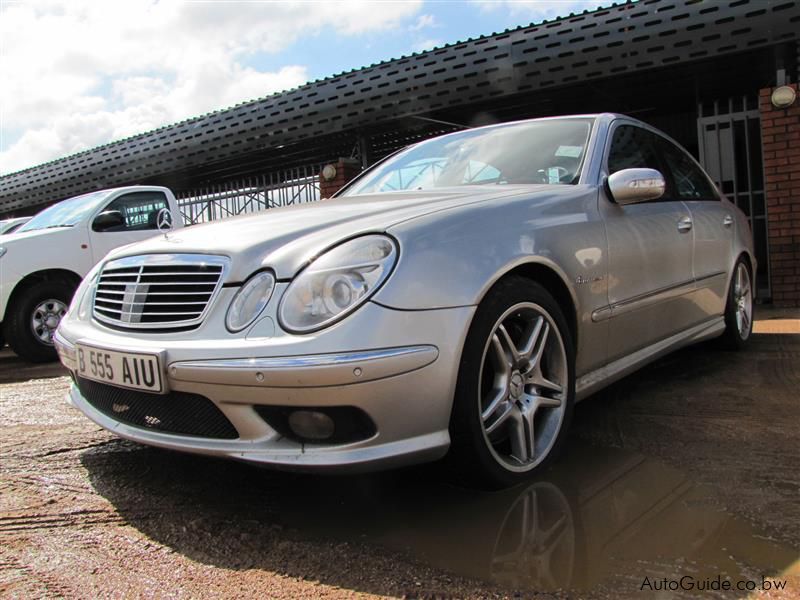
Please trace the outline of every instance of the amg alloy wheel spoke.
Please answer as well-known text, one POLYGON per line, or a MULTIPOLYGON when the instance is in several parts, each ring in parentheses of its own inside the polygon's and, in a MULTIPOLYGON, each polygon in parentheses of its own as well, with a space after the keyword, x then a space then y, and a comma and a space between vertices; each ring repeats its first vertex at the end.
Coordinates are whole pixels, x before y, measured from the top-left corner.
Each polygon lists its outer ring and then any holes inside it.
POLYGON ((742 333, 748 331, 750 325, 749 318, 749 317, 745 308, 744 307, 741 311, 742 325, 742 333))
POLYGON ((542 333, 543 328, 548 328, 543 317, 540 317, 529 323, 527 328, 523 335, 521 355, 527 361, 531 361, 535 349, 539 346, 543 345, 546 340, 547 334, 547 329, 542 333))
POLYGON ((492 337, 492 352, 491 357, 495 370, 496 374, 510 375, 512 366, 507 358, 505 349, 501 340, 497 333, 492 337))
POLYGON ((500 411, 495 411, 499 414, 492 420, 490 425, 485 424, 489 419, 484 419, 484 428, 487 435, 491 435, 503 425, 510 420, 510 417, 515 418, 518 411, 515 405, 509 402, 510 403, 505 404, 500 411))
POLYGON ((534 402, 537 408, 555 408, 560 407, 562 403, 561 399, 544 396, 534 396, 534 402))
MULTIPOLYGON (((550 330, 549 324, 545 322, 534 330, 534 335, 531 336, 530 350, 527 354, 528 362, 536 367, 540 366, 542 357, 547 343, 550 330)), ((542 317, 541 322, 545 321, 542 317)))
POLYGON ((497 387, 492 390, 493 395, 487 406, 482 413, 481 417, 484 422, 496 412, 501 403, 508 399, 508 388, 506 384, 505 386, 497 388, 497 387))
POLYGON ((520 355, 515 343, 514 343, 505 327, 501 324, 497 329, 497 335, 501 344, 507 353, 510 366, 515 366, 519 364, 520 360, 520 355))
POLYGON ((511 457, 521 464, 529 462, 534 457, 534 446, 535 442, 533 429, 528 425, 528 418, 519 411, 515 411, 515 418, 510 423, 509 439, 511 447, 511 457))

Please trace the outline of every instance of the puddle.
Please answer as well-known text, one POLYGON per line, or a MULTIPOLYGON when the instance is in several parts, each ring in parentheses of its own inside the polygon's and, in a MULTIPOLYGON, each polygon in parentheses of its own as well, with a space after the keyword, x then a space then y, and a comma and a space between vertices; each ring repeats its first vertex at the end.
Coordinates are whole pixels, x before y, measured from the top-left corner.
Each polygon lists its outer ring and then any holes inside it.
MULTIPOLYGON (((150 536, 191 556, 195 552, 218 564, 231 554, 258 553, 256 540, 273 532, 276 525, 304 540, 366 544, 397 551, 401 556, 459 575, 522 591, 585 590, 597 589, 638 591, 646 575, 651 581, 689 576, 698 581, 709 579, 761 580, 762 575, 775 576, 797 559, 799 551, 763 537, 752 525, 716 508, 709 491, 693 484, 685 474, 658 461, 625 450, 594 447, 572 439, 568 457, 558 463, 548 477, 508 490, 493 493, 462 489, 436 481, 435 471, 418 469, 360 477, 321 477, 281 474, 232 463, 156 451, 119 443, 118 451, 88 452, 81 456, 96 489, 113 503, 124 519, 150 536), (186 522, 207 530, 201 535, 185 527, 186 522), (207 548, 210 532, 220 547, 207 548), (173 523, 180 514, 180 527, 173 523)), ((248 567, 271 568, 266 556, 248 567)))
POLYGON ((728 577, 733 581, 775 576, 799 557, 798 551, 762 537, 752 526, 715 507, 707 490, 692 484, 685 474, 658 461, 622 449, 599 448, 573 443, 569 457, 557 465, 546 478, 502 492, 481 492, 428 482, 423 485, 398 482, 397 489, 383 490, 378 499, 367 490, 336 490, 333 504, 318 497, 313 504, 285 506, 283 517, 301 532, 339 539, 360 539, 402 551, 412 558, 463 576, 485 580, 506 588, 546 591, 562 589, 587 590, 601 584, 641 585, 646 575, 651 581, 691 576, 696 581, 728 577))

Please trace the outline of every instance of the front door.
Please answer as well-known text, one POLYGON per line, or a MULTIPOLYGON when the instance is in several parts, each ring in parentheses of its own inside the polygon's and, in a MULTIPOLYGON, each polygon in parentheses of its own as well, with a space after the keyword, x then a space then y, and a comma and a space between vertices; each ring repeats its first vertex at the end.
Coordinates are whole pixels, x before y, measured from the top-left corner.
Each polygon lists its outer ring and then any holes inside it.
POLYGON ((98 212, 113 211, 119 211, 123 218, 123 223, 116 227, 99 231, 94 227, 90 227, 90 232, 92 252, 95 263, 100 261, 109 251, 118 247, 146 239, 158 234, 156 219, 160 210, 170 207, 164 192, 152 191, 126 193, 114 199, 98 212))
MULTIPOLYGON (((600 199, 600 206, 607 229, 609 265, 608 295, 610 315, 609 334, 609 360, 614 360, 665 338, 689 327, 693 320, 691 292, 695 289, 692 266, 693 238, 691 215, 684 202, 670 198, 624 206, 617 205, 604 191, 600 199)), ((606 174, 629 168, 650 168, 665 171, 657 150, 658 135, 646 129, 621 121, 611 130, 611 141, 606 159, 606 174)))

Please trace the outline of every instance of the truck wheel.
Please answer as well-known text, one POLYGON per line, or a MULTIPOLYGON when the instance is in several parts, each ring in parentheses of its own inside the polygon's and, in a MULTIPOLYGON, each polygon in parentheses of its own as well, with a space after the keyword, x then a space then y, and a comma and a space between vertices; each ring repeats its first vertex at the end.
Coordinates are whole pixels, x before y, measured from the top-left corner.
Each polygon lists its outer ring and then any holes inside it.
POLYGON ((67 311, 69 303, 75 291, 74 287, 62 281, 46 280, 34 284, 21 293, 10 308, 5 330, 9 344, 16 354, 27 361, 40 363, 57 360, 57 354, 54 346, 53 337, 61 319, 67 311))

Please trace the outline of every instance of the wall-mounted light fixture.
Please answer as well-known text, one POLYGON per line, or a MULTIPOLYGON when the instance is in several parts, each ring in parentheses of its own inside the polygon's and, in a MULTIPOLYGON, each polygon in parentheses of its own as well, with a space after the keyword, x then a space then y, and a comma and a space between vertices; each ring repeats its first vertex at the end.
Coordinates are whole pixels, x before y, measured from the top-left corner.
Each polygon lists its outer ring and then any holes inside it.
POLYGON ((335 166, 332 164, 328 164, 323 167, 321 174, 323 178, 327 181, 333 180, 336 176, 337 171, 335 166))
POLYGON ((771 95, 771 102, 774 107, 780 109, 785 109, 792 105, 795 101, 797 93, 791 86, 783 85, 774 89, 771 95))

